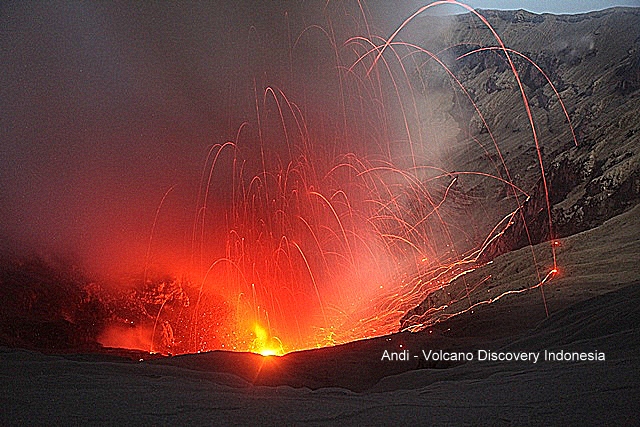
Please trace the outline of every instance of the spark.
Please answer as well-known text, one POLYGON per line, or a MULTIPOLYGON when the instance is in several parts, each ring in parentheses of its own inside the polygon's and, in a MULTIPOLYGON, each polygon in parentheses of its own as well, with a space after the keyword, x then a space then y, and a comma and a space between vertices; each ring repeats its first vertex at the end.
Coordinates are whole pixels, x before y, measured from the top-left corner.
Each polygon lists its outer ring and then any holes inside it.
MULTIPOLYGON (((151 349, 157 324, 169 320, 185 351, 204 351, 220 348, 254 352, 266 356, 282 355, 290 351, 338 344, 396 332, 408 313, 436 291, 450 299, 404 321, 403 330, 417 331, 507 297, 539 288, 548 315, 544 286, 559 273, 555 252, 561 245, 553 233, 548 189, 537 131, 520 78, 510 55, 519 56, 532 63, 550 83, 568 120, 568 113, 547 75, 528 57, 508 47, 481 13, 458 1, 446 0, 420 7, 387 38, 373 35, 365 17, 366 35, 349 37, 340 49, 332 21, 326 29, 316 25, 306 27, 290 46, 289 56, 293 75, 293 55, 303 37, 318 29, 334 50, 342 113, 331 132, 319 132, 305 119, 304 109, 285 90, 269 84, 261 90, 256 79, 253 83, 252 119, 247 119, 237 129, 235 139, 210 146, 202 169, 191 236, 193 296, 189 306, 176 310, 166 297, 155 318, 151 349), (536 153, 547 210, 552 268, 541 267, 532 246, 530 255, 537 272, 524 289, 510 289, 497 295, 483 291, 492 274, 473 280, 490 262, 480 263, 481 256, 523 216, 522 208, 533 196, 513 181, 498 141, 470 91, 438 55, 417 44, 399 40, 399 33, 428 8, 451 3, 468 10, 486 26, 498 44, 465 53, 458 60, 484 50, 502 52, 518 85, 536 153), (471 136, 469 145, 476 144, 491 162, 496 172, 465 170, 452 172, 421 157, 415 149, 423 141, 422 130, 412 120, 421 116, 410 75, 421 66, 420 58, 433 62, 452 83, 452 89, 463 95, 488 132, 489 144, 471 136), (481 199, 463 187, 468 179, 504 186, 510 195, 497 218, 474 219, 480 212, 469 212, 481 199), (369 142, 352 139, 347 135, 364 136, 348 127, 361 114, 372 135, 390 135, 390 109, 396 114, 411 159, 392 155, 393 140, 376 141, 376 149, 359 149, 369 142), (228 195, 216 194, 212 189, 218 178, 231 183, 228 195), (464 296, 450 296, 452 284, 464 283, 464 296), (475 234, 469 231, 470 224, 491 222, 475 234), (360 105, 361 111, 349 112, 348 106, 360 105)), ((151 241, 161 206, 173 186, 164 196, 156 213, 146 258, 151 256, 151 241)), ((523 226, 532 244, 526 221, 523 226)))

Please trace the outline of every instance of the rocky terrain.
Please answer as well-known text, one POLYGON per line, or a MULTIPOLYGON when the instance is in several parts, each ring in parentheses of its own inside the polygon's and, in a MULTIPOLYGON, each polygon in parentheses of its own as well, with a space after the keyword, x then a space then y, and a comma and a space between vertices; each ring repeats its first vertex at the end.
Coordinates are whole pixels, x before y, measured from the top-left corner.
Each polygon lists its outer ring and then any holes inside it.
MULTIPOLYGON (((555 230, 558 236, 565 236, 594 227, 638 203, 638 143, 640 127, 636 114, 640 105, 640 13, 635 9, 611 9, 577 16, 536 15, 525 12, 484 12, 507 47, 518 53, 510 53, 528 98, 541 148, 553 205, 555 230), (562 98, 575 133, 575 141, 557 97, 562 98)), ((423 40, 432 52, 443 51, 451 70, 467 89, 490 128, 515 184, 538 197, 542 196, 536 186, 540 171, 529 124, 516 81, 503 53, 496 50, 483 51, 460 57, 481 47, 498 45, 489 31, 480 24, 465 15, 450 18, 450 22, 424 23, 441 29, 423 40)), ((438 117, 450 127, 453 120, 458 126, 458 133, 449 138, 454 148, 447 158, 453 170, 481 170, 492 172, 491 160, 497 155, 485 127, 469 103, 449 88, 454 84, 432 61, 421 68, 418 77, 425 97, 449 92, 449 103, 425 103, 424 125, 438 124, 438 117), (480 144, 488 149, 488 157, 480 148, 480 144)))
MULTIPOLYGON (((549 227, 545 189, 532 132, 517 82, 503 52, 498 49, 475 51, 481 47, 498 46, 494 37, 482 24, 466 15, 435 20, 431 17, 420 18, 410 37, 428 34, 423 43, 433 52, 439 52, 448 68, 465 88, 475 106, 461 92, 457 83, 443 71, 442 66, 430 60, 420 64, 414 78, 425 99, 417 98, 425 113, 422 119, 425 129, 450 127, 438 135, 448 135, 450 149, 441 155, 452 171, 481 171, 510 180, 530 195, 511 218, 510 225, 485 248, 478 258, 478 263, 483 264, 511 251, 555 238, 562 238, 599 226, 607 220, 636 206, 640 198, 640 121, 636 118, 640 107, 640 11, 620 8, 574 16, 535 15, 527 12, 483 11, 509 50, 509 55, 519 75, 530 107, 544 167, 553 227, 549 227), (457 133, 450 131, 451 123, 457 123, 457 133), (435 97, 440 103, 429 102, 429 97, 435 97), (564 104, 570 124, 559 100, 564 104)), ((492 224, 508 213, 506 200, 514 198, 513 190, 498 181, 492 183, 462 176, 455 185, 458 192, 482 194, 482 202, 471 209, 485 215, 475 215, 474 219, 490 219, 492 224)))

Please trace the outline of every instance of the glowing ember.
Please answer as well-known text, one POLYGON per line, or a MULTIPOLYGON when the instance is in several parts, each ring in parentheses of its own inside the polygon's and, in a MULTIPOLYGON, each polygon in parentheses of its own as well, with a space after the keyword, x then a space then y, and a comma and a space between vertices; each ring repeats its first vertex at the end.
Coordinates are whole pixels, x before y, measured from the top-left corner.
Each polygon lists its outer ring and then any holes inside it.
MULTIPOLYGON (((553 240, 548 192, 536 130, 526 94, 510 55, 522 55, 507 48, 486 19, 470 7, 454 1, 437 1, 416 11, 387 39, 371 36, 350 38, 341 50, 334 43, 344 114, 335 132, 316 133, 298 105, 278 88, 268 87, 255 95, 255 120, 239 126, 235 140, 211 146, 204 165, 191 237, 192 259, 184 289, 166 290, 156 315, 152 347, 177 352, 195 352, 223 348, 277 356, 293 350, 331 345, 398 331, 402 317, 434 290, 443 289, 478 268, 498 240, 521 218, 531 196, 515 184, 491 128, 466 88, 439 56, 416 44, 400 41, 397 35, 425 10, 444 3, 463 6, 489 30, 498 46, 471 49, 456 60, 468 60, 479 53, 499 55, 511 69, 530 125, 543 190, 553 264, 540 266, 528 289, 541 288, 556 273, 555 248, 560 242, 553 240), (420 116, 411 69, 429 63, 435 64, 488 130, 488 147, 471 137, 489 158, 495 171, 449 171, 430 160, 418 124, 420 116), (504 190, 503 206, 494 210, 504 217, 478 218, 484 200, 473 191, 482 187, 504 190), (388 124, 393 114, 400 119, 406 152, 399 153, 388 124), (349 129, 349 111, 363 116, 368 128, 349 129)), ((469 294, 490 278, 467 284, 463 293, 449 304, 467 299, 467 307, 456 314, 499 300, 513 290, 472 304, 469 294)), ((408 330, 418 330, 453 314, 430 318, 434 311, 410 320, 408 330)), ((157 216, 170 188, 158 206, 157 216)))
POLYGON ((263 327, 255 323, 254 330, 256 337, 252 345, 252 351, 265 356, 272 356, 276 355, 279 356, 284 354, 284 350, 280 341, 277 337, 271 337, 267 331, 263 327))

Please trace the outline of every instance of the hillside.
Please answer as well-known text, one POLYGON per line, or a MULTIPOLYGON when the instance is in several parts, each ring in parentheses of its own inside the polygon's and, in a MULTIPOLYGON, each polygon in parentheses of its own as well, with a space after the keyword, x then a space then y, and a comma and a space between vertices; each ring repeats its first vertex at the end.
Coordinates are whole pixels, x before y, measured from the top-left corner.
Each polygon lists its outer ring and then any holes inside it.
MULTIPOLYGON (((517 71, 530 107, 544 168, 552 211, 553 238, 562 238, 593 228, 637 205, 640 200, 640 122, 636 119, 640 106, 640 12, 635 9, 618 8, 576 16, 537 15, 522 11, 487 11, 483 13, 502 39, 517 71), (563 103, 573 128, 569 124, 559 98, 563 103)), ((413 73, 414 85, 422 88, 417 100, 421 107, 420 114, 425 135, 434 128, 439 140, 446 136, 448 148, 440 156, 450 170, 482 172, 501 177, 529 193, 529 201, 516 203, 511 187, 497 180, 481 180, 472 175, 458 176, 455 189, 462 194, 474 194, 477 200, 471 209, 475 229, 484 230, 521 204, 519 214, 514 216, 512 224, 485 249, 478 261, 484 264, 505 253, 550 239, 546 199, 536 145, 518 84, 503 51, 490 48, 499 45, 491 33, 475 16, 459 15, 447 18, 419 17, 410 30, 410 38, 424 38, 422 44, 438 55, 459 82, 446 73, 443 66, 430 58, 418 63, 417 70, 413 73)), ((454 211, 455 200, 451 200, 449 208, 454 211)))

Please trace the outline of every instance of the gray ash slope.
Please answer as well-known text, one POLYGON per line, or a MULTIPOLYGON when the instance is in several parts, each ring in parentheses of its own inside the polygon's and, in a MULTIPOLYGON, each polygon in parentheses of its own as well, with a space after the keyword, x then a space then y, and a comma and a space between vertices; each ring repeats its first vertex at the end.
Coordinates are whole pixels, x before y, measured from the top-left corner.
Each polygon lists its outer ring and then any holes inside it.
MULTIPOLYGON (((599 226, 609 219, 633 208, 640 200, 640 14, 636 8, 615 8, 581 15, 539 15, 521 11, 481 11, 502 39, 518 72, 530 106, 539 143, 552 207, 553 237, 566 237, 599 226), (557 96, 547 77, 563 101, 575 132, 575 140, 557 96), (542 69, 543 74, 529 59, 542 69)), ((412 75, 414 86, 421 88, 417 101, 420 106, 420 125, 425 135, 432 135, 432 150, 441 150, 440 157, 449 170, 486 172, 507 179, 530 194, 511 226, 484 251, 479 261, 484 263, 511 251, 550 239, 544 187, 534 140, 517 82, 503 52, 496 49, 473 52, 481 47, 495 47, 499 44, 485 25, 471 14, 445 18, 423 17, 416 20, 404 38, 422 40, 421 44, 439 56, 464 87, 484 118, 485 124, 458 85, 435 61, 425 60, 412 75), (504 158, 508 171, 502 167, 500 156, 504 158)), ((517 205, 509 188, 497 180, 492 183, 465 174, 457 177, 456 192, 475 195, 481 201, 473 207, 475 227, 484 231, 517 205)))

